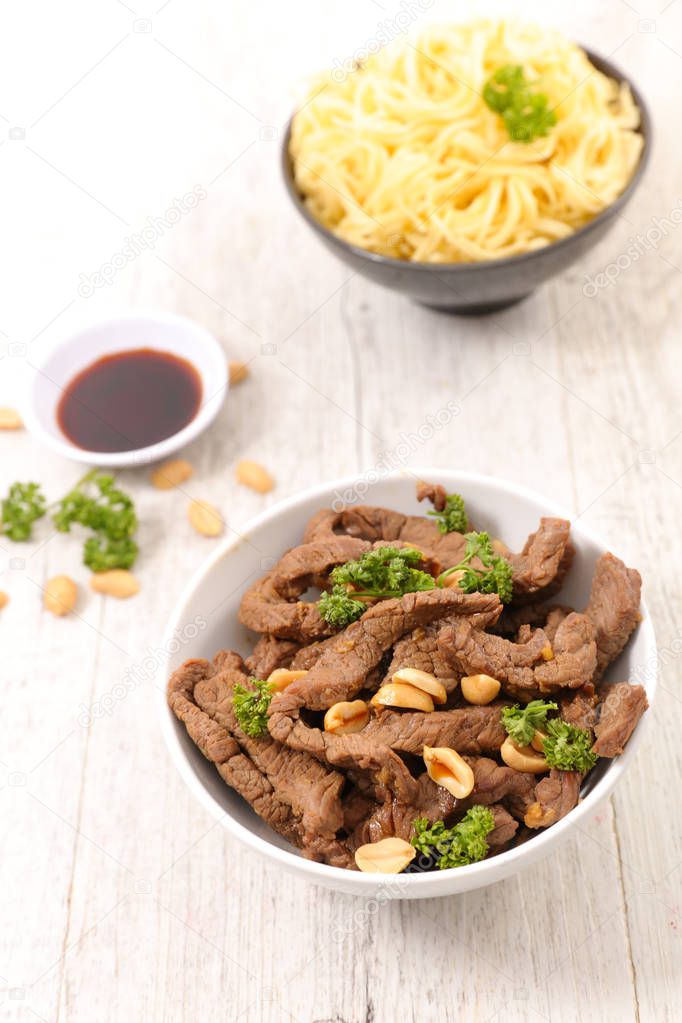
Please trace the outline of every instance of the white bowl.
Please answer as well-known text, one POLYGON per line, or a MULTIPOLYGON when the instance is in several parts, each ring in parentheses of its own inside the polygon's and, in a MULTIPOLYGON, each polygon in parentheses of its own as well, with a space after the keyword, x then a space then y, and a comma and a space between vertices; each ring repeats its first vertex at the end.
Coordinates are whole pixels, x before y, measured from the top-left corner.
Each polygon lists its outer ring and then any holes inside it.
MULTIPOLYGON (((543 515, 571 517, 550 501, 510 482, 470 473, 422 468, 393 474, 369 486, 351 477, 317 487, 282 502, 255 519, 240 539, 225 541, 188 583, 171 618, 162 643, 166 658, 159 675, 158 708, 164 737, 177 768, 196 797, 227 830, 278 867, 334 890, 370 897, 423 898, 454 894, 494 883, 538 861, 559 845, 609 795, 633 759, 642 737, 641 721, 622 756, 612 761, 601 760, 590 778, 589 791, 574 810, 552 827, 538 833, 522 845, 471 866, 428 873, 387 877, 350 871, 306 860, 298 851, 269 829, 239 796, 225 785, 214 766, 204 758, 166 704, 165 685, 170 673, 189 657, 212 657, 219 648, 233 648, 245 655, 251 650, 250 634, 237 622, 237 609, 243 592, 283 551, 301 542, 304 525, 315 510, 341 500, 380 505, 411 514, 425 513, 415 499, 415 477, 444 485, 449 492, 461 492, 474 523, 518 550, 543 515)), ((620 658, 610 667, 607 678, 622 680, 635 676, 645 687, 651 704, 655 691, 656 644, 653 629, 642 602, 643 619, 620 658)), ((578 521, 571 531, 578 552, 560 599, 580 609, 587 603, 595 560, 609 547, 578 521)))
POLYGON ((59 454, 76 461, 91 465, 117 467, 146 464, 166 457, 195 438, 211 423, 223 404, 230 383, 225 355, 216 338, 194 322, 180 316, 163 312, 136 312, 97 322, 47 347, 33 363, 35 369, 22 403, 22 413, 26 426, 36 438, 59 454), (196 368, 202 383, 202 401, 198 412, 184 428, 165 439, 149 446, 122 452, 100 452, 83 449, 71 442, 62 431, 57 420, 58 404, 65 388, 76 375, 103 356, 138 348, 149 348, 166 352, 184 358, 196 368))

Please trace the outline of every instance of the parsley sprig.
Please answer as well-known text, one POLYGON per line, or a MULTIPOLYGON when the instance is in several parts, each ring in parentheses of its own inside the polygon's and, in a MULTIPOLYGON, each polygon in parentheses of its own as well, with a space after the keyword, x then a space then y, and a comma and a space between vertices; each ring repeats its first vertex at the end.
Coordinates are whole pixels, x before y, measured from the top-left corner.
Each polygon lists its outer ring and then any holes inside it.
POLYGON ((550 109, 548 99, 545 94, 533 91, 533 84, 526 79, 523 67, 519 65, 508 64, 498 68, 488 80, 483 89, 483 99, 490 109, 501 115, 510 137, 514 141, 528 143, 538 137, 546 136, 557 121, 556 114, 550 109))
POLYGON ((448 829, 442 820, 432 824, 425 818, 419 818, 414 821, 414 833, 412 844, 419 852, 435 858, 438 868, 443 869, 462 866, 482 860, 488 852, 487 836, 495 827, 493 814, 487 807, 476 805, 469 809, 460 822, 448 829))
POLYGON ((133 536, 137 528, 137 518, 132 499, 116 485, 113 476, 92 470, 58 503, 53 514, 53 522, 60 532, 69 532, 73 524, 79 524, 92 531, 94 535, 84 542, 83 562, 94 572, 117 568, 130 568, 136 560, 138 548, 133 536))
POLYGON ((438 577, 438 585, 443 585, 445 580, 456 571, 464 573, 458 584, 465 593, 479 592, 484 593, 497 593, 503 603, 508 603, 512 597, 512 565, 503 557, 495 553, 488 532, 470 532, 465 535, 466 543, 464 556, 458 564, 449 568, 438 577), (482 568, 470 564, 475 558, 479 560, 482 568))
POLYGON ((561 770, 571 770, 586 772, 593 768, 597 760, 597 755, 592 752, 592 737, 590 731, 574 726, 559 718, 554 718, 547 723, 546 736, 543 741, 544 758, 551 767, 561 770))
POLYGON ((7 495, 2 501, 0 507, 0 516, 1 532, 11 540, 18 542, 29 540, 32 534, 33 523, 45 515, 47 507, 46 500, 38 483, 32 482, 25 483, 15 482, 11 486, 7 495))
POLYGON ((349 561, 334 568, 330 574, 331 591, 322 595, 318 604, 320 615, 332 626, 342 628, 359 618, 366 609, 365 600, 397 598, 407 593, 434 589, 436 585, 434 577, 414 566, 423 562, 424 554, 412 548, 397 548, 386 546, 368 551, 356 560, 349 561))
POLYGON ((454 493, 446 496, 445 507, 441 510, 431 510, 427 512, 428 515, 436 518, 439 531, 444 534, 455 531, 462 533, 466 531, 468 522, 463 499, 461 495, 454 493))
POLYGON ((274 693, 274 686, 266 681, 250 677, 249 684, 254 688, 249 688, 239 683, 235 685, 233 693, 233 706, 236 717, 243 731, 248 735, 255 738, 261 737, 267 733, 267 719, 268 709, 274 693))
POLYGON ((526 746, 530 744, 537 730, 545 733, 547 725, 547 716, 550 711, 555 711, 559 708, 555 702, 539 700, 533 700, 523 707, 516 705, 504 708, 501 715, 502 723, 508 734, 518 746, 526 746))

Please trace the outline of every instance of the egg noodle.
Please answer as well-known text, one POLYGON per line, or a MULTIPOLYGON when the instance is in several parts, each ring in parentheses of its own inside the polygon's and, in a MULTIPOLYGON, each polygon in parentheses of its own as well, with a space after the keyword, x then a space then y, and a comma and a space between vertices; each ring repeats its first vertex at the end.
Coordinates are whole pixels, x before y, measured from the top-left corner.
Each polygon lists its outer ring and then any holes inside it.
POLYGON ((555 31, 507 22, 480 21, 468 24, 428 27, 412 40, 396 40, 339 81, 337 72, 318 79, 293 120, 290 148, 296 182, 310 212, 333 233, 352 244, 396 259, 432 262, 471 262, 511 256, 537 249, 573 233, 621 195, 638 164, 643 140, 638 131, 639 113, 628 88, 597 71, 582 50, 555 31), (481 96, 485 83, 498 68, 511 64, 521 65, 535 90, 546 94, 557 121, 547 135, 528 143, 511 141, 502 118, 485 104, 481 96))

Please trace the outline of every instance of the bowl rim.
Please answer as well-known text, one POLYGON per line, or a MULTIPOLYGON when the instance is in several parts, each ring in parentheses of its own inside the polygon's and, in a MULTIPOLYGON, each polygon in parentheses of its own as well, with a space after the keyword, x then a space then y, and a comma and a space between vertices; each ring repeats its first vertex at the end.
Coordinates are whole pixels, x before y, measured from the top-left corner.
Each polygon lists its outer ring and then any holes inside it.
MULTIPOLYGON (((641 743, 650 715, 638 724, 623 754, 613 759, 602 776, 576 807, 557 823, 535 835, 531 840, 488 859, 462 867, 419 874, 386 875, 357 872, 305 859, 295 851, 281 848, 242 825, 209 792, 195 771, 181 740, 183 727, 168 706, 166 695, 173 639, 185 618, 185 609, 198 589, 218 564, 257 529, 274 524, 283 512, 293 510, 312 499, 328 500, 330 494, 343 492, 357 482, 358 475, 354 474, 312 486, 278 502, 255 517, 236 536, 225 538, 215 551, 198 567, 184 587, 172 611, 162 638, 161 647, 165 655, 159 664, 156 682, 157 706, 162 734, 172 760, 190 790, 223 827, 253 850, 287 869, 306 875, 311 881, 342 890, 351 884, 358 894, 372 894, 381 884, 395 888, 398 877, 407 897, 428 897, 443 893, 444 882, 456 875, 463 883, 457 890, 469 890, 481 887, 514 873, 540 858, 610 795, 633 760, 641 743)), ((465 487, 468 483, 491 487, 541 504, 544 514, 572 519, 564 507, 535 491, 505 478, 472 472, 417 466, 408 471, 401 469, 382 474, 381 481, 399 478, 412 485, 415 477, 425 479, 451 477, 453 485, 465 487)), ((639 607, 643 618, 638 627, 645 633, 647 650, 646 661, 655 665, 645 685, 649 708, 653 706, 657 685, 656 638, 644 597, 639 607)), ((582 523, 578 528, 582 537, 604 551, 618 552, 594 531, 582 523)))
MULTIPOLYGON (((145 465, 163 458, 192 441, 208 427, 221 409, 230 386, 226 357, 216 336, 203 326, 192 319, 170 311, 142 308, 138 310, 128 310, 83 322, 78 327, 47 345, 39 357, 33 361, 33 370, 20 403, 22 417, 28 430, 41 442, 63 457, 81 463, 99 466, 124 468, 145 465), (37 397, 35 384, 38 376, 60 351, 80 344, 84 356, 81 369, 75 371, 74 375, 88 367, 101 356, 87 356, 87 337, 92 332, 120 327, 123 334, 128 328, 152 322, 156 325, 172 327, 184 331, 187 341, 182 357, 187 359, 199 374, 202 382, 202 401, 194 417, 182 428, 164 439, 143 447, 117 452, 100 452, 78 447, 65 436, 57 435, 45 427, 36 410, 37 397), (216 372, 210 381, 211 393, 207 395, 208 375, 194 353, 197 345, 214 356, 216 372)), ((115 350, 122 352, 146 346, 131 341, 130 345, 115 350)))
POLYGON ((282 174, 287 192, 294 206, 310 226, 334 245, 370 263, 397 270, 429 273, 474 273, 495 268, 516 267, 542 258, 548 254, 561 251, 579 239, 587 237, 626 205, 639 185, 649 163, 653 141, 653 131, 651 115, 643 95, 633 81, 608 59, 587 47, 577 43, 596 69, 617 81, 628 85, 640 114, 638 133, 642 136, 643 144, 638 163, 629 181, 619 196, 587 223, 571 234, 532 251, 490 260, 451 262, 431 262, 403 260, 373 252, 345 240, 321 223, 307 207, 294 181, 293 162, 289 150, 293 121, 298 111, 294 112, 288 120, 282 143, 280 157, 282 174))

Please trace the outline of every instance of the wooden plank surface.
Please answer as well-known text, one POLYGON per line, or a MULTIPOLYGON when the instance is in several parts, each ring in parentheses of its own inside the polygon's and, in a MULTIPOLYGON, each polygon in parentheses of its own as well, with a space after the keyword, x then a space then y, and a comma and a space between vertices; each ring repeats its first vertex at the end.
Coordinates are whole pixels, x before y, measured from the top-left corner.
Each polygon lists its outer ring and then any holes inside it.
MULTIPOLYGON (((77 540, 48 534, 29 546, 0 545, 0 587, 12 596, 1 616, 3 711, 0 721, 0 875, 0 1005, 8 1021, 242 1021, 246 1023, 384 1023, 388 1021, 674 1021, 682 1004, 682 845, 679 658, 682 647, 678 527, 682 465, 680 229, 673 228, 610 286, 589 299, 583 281, 617 259, 632 237, 679 207, 682 4, 525 2, 523 16, 552 23, 618 61, 640 82, 656 113, 656 150, 645 184, 610 236, 578 265, 513 310, 482 320, 455 319, 422 309, 353 275, 324 252, 287 205, 277 170, 280 134, 304 74, 353 53, 404 8, 425 19, 451 16, 452 5, 365 0, 225 5, 177 0, 154 4, 69 0, 63 5, 17 5, 3 10, 0 122, 3 308, 0 313, 0 404, 12 402, 42 344, 84 321, 131 304, 160 306, 189 315, 219 335, 228 356, 250 361, 252 378, 232 394, 212 430, 186 451, 197 471, 189 490, 218 504, 237 531, 268 504, 326 478, 392 464, 454 466, 504 475, 558 500, 613 541, 643 572, 661 651, 660 696, 638 760, 611 802, 550 859, 529 873, 459 898, 375 907, 279 875, 230 838, 191 798, 165 753, 156 724, 152 672, 163 628, 181 586, 212 546, 186 526, 184 496, 154 492, 143 470, 122 473, 141 510, 141 593, 132 607, 82 592, 75 617, 56 619, 41 611, 41 585, 58 571, 84 580, 77 540), (153 219, 198 185, 207 197, 87 298, 82 284, 153 219), (261 460, 278 477, 275 491, 264 498, 236 486, 232 470, 240 456, 261 460), (417 445, 404 441, 449 401, 457 409, 450 423, 417 445), (96 701, 108 712, 87 723, 96 701)), ((56 496, 78 477, 77 468, 39 449, 25 433, 0 436, 0 490, 16 479, 37 478, 56 496)), ((459 5, 476 12, 506 8, 482 3, 459 5)))

